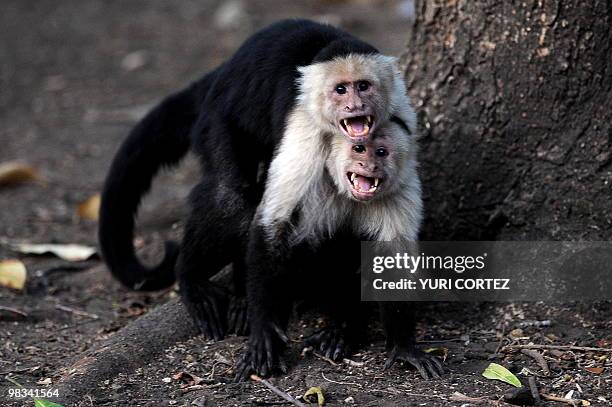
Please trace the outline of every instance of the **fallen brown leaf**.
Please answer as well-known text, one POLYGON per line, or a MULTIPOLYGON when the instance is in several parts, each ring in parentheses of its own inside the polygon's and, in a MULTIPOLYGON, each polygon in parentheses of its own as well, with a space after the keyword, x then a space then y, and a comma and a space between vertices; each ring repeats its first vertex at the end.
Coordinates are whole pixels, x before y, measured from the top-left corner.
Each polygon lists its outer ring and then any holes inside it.
POLYGON ((98 217, 100 205, 100 194, 95 194, 83 202, 79 204, 77 208, 77 212, 80 218, 90 220, 98 220, 98 217))
POLYGON ((15 185, 30 182, 42 182, 42 179, 34 168, 20 161, 11 161, 0 164, 0 186, 15 185))
POLYGON ((25 265, 21 261, 14 259, 8 259, 0 261, 0 286, 3 286, 15 289, 21 290, 24 286, 26 281, 27 271, 25 265))
POLYGON ((585 368, 585 370, 591 373, 599 375, 599 374, 603 373, 604 369, 603 367, 588 367, 590 368, 585 368))

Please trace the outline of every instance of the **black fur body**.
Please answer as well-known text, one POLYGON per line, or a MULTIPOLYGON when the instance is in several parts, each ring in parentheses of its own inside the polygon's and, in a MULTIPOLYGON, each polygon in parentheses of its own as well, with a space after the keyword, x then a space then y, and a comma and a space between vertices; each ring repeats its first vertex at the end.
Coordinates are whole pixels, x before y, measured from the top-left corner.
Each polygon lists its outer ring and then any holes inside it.
MULTIPOLYGON (((240 366, 239 377, 250 371, 268 375, 283 364, 280 354, 294 293, 314 279, 319 279, 329 292, 321 292, 320 305, 327 309, 332 321, 327 329, 311 339, 331 356, 341 358, 359 322, 353 317, 359 304, 359 278, 357 274, 360 236, 339 234, 315 246, 304 243, 293 247, 282 235, 274 245, 267 244, 262 226, 253 221, 264 192, 266 170, 283 135, 288 114, 296 103, 298 67, 329 60, 349 53, 374 54, 376 49, 336 28, 307 21, 293 20, 279 22, 257 33, 245 42, 232 58, 182 91, 168 97, 136 125, 116 155, 103 189, 100 216, 99 238, 103 256, 114 276, 129 288, 140 290, 156 290, 168 287, 178 278, 182 298, 188 310, 203 333, 219 341, 229 330, 245 334, 247 325, 244 303, 247 296, 250 333, 249 349, 240 366), (135 216, 141 198, 149 189, 153 178, 159 169, 177 164, 190 148, 201 161, 202 178, 190 194, 190 211, 180 246, 168 243, 164 260, 154 268, 146 268, 137 260, 132 243, 135 216), (230 262, 233 266, 235 289, 233 302, 225 290, 208 280, 230 262), (257 177, 262 162, 264 177, 257 177)), ((412 313, 407 304, 383 305, 383 324, 387 329, 389 346, 402 359, 401 350, 416 356, 413 346, 414 326, 412 313)))

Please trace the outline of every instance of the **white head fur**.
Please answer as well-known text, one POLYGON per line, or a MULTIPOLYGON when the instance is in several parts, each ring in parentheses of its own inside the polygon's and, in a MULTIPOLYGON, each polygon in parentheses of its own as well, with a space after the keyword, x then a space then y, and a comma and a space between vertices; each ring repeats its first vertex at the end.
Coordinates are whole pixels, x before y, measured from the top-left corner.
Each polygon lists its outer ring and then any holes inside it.
POLYGON ((364 55, 355 54, 300 68, 299 93, 296 105, 288 117, 285 132, 270 166, 264 196, 258 210, 257 220, 264 226, 270 239, 276 239, 278 225, 289 222, 293 210, 300 209, 302 221, 295 228, 294 238, 310 240, 333 234, 337 227, 351 219, 356 232, 377 240, 385 241, 400 238, 412 240, 417 238, 421 217, 421 203, 420 184, 416 170, 416 118, 406 91, 406 86, 395 58, 378 54, 364 55), (381 99, 376 103, 378 126, 393 138, 394 147, 402 158, 397 162, 398 168, 394 178, 397 182, 397 189, 367 203, 357 202, 347 195, 347 186, 338 184, 338 165, 342 160, 334 159, 341 145, 348 143, 334 121, 336 117, 326 95, 330 87, 341 78, 363 78, 376 86, 381 99), (411 134, 388 120, 392 115, 397 116, 408 126, 411 134))

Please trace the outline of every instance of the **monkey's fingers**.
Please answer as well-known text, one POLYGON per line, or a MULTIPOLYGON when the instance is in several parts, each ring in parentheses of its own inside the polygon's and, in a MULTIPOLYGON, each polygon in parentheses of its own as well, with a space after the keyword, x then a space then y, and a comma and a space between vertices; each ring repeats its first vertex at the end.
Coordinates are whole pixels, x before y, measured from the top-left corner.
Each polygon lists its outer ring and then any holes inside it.
POLYGON ((311 346, 315 349, 318 349, 325 356, 333 360, 337 360, 345 354, 346 344, 344 330, 332 327, 327 327, 305 338, 304 342, 306 346, 311 346))
POLYGON ((243 298, 234 297, 231 302, 230 311, 229 309, 228 316, 229 321, 228 324, 228 331, 240 336, 246 335, 248 330, 248 324, 247 307, 246 300, 243 298))
POLYGON ((274 323, 272 323, 272 326, 279 338, 285 345, 289 343, 289 339, 285 332, 278 324, 274 323))
POLYGON ((337 344, 333 354, 331 358, 335 361, 340 359, 340 358, 344 356, 345 352, 345 342, 343 338, 340 338, 340 339, 337 344))
POLYGON ((331 335, 326 345, 325 354, 326 357, 331 359, 336 348, 338 343, 339 339, 336 335, 331 335))
POLYGON ((389 368, 398 360, 404 361, 415 367, 421 376, 425 379, 440 378, 444 371, 441 362, 436 357, 413 348, 404 349, 396 346, 391 352, 385 364, 385 370, 389 368))
POLYGON ((216 341, 223 339, 224 333, 220 319, 216 302, 213 297, 208 297, 203 300, 202 305, 206 314, 210 337, 211 337, 216 341))
POLYGON ((314 333, 304 338, 304 343, 305 347, 312 347, 316 349, 320 346, 323 336, 327 333, 323 330, 314 333))
POLYGON ((276 358, 276 350, 273 345, 273 340, 271 336, 272 335, 266 334, 265 338, 266 361, 265 366, 269 372, 272 372, 274 368, 274 362, 276 358))
POLYGON ((233 331, 236 335, 243 336, 248 334, 248 320, 246 308, 239 311, 236 315, 235 324, 233 327, 233 331))
POLYGON ((192 316, 196 325, 202 334, 208 338, 218 340, 218 334, 216 338, 215 336, 216 328, 213 327, 211 322, 209 308, 206 304, 202 303, 192 305, 190 313, 192 316))
POLYGON ((234 379, 235 383, 236 382, 246 381, 250 375, 253 371, 250 354, 248 349, 242 356, 236 365, 236 373, 234 379))

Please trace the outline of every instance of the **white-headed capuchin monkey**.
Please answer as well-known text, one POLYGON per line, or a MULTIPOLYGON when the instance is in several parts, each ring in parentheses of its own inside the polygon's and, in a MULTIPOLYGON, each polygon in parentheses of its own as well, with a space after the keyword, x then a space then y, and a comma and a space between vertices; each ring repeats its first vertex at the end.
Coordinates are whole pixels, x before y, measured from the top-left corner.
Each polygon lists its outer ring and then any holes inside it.
MULTIPOLYGON (((377 181, 355 167, 353 180, 345 174, 340 181, 330 170, 343 147, 368 144, 380 127, 390 132, 379 140, 389 140, 390 150, 403 151, 400 140, 409 139, 415 132, 415 118, 396 59, 380 54, 375 48, 336 28, 302 20, 288 20, 277 23, 251 36, 230 59, 185 89, 166 98, 136 125, 115 156, 103 189, 100 216, 99 236, 103 257, 114 276, 128 287, 138 290, 156 290, 168 287, 178 278, 182 299, 196 324, 206 336, 219 340, 229 331, 244 333, 246 326, 244 300, 247 290, 249 307, 257 298, 260 274, 266 274, 265 281, 283 268, 286 257, 315 241, 334 242, 349 221, 360 225, 360 237, 384 240, 398 238, 416 239, 421 200, 406 208, 405 191, 393 193, 393 185, 403 182, 404 173, 377 181), (145 268, 136 257, 133 245, 134 218, 141 200, 159 169, 177 164, 190 148, 200 158, 203 177, 190 194, 191 208, 180 246, 167 244, 165 257, 157 267, 145 268), (229 296, 223 288, 208 280, 230 262, 234 269, 235 291, 231 309, 229 296), (357 183, 351 193, 352 201, 324 199, 330 206, 312 210, 316 195, 332 179, 338 199, 357 183), (371 195, 371 203, 358 202, 356 197, 366 198, 371 195), (294 216, 307 220, 294 227, 294 216), (275 263, 267 264, 261 260, 270 257, 275 263), (358 214, 371 208, 362 220, 358 214)), ((257 310, 266 308, 265 301, 249 310, 252 344, 269 337, 271 323, 266 324, 266 310, 256 317, 257 310)), ((277 355, 259 354, 253 344, 243 364, 260 373, 277 355)), ((398 319, 397 331, 412 337, 412 324, 398 319)), ((393 174, 392 167, 385 165, 384 170, 393 174)), ((269 292, 263 296, 277 296, 278 292, 269 292)))
MULTIPOLYGON (((284 146, 293 145, 291 138, 299 133, 288 133, 271 164, 264 195, 251 226, 247 256, 247 293, 250 330, 249 347, 238 366, 237 378, 246 378, 250 372, 265 375, 287 370, 281 354, 287 340, 285 330, 294 301, 314 294, 306 288, 315 281, 317 302, 331 319, 326 328, 308 337, 305 343, 315 347, 332 359, 340 359, 353 349, 367 320, 359 310, 360 304, 359 276, 360 244, 362 240, 396 242, 400 244, 416 241, 421 221, 421 189, 417 169, 417 148, 413 130, 414 120, 405 125, 389 121, 380 126, 366 142, 354 144, 340 138, 333 138, 316 152, 321 158, 320 167, 312 168, 317 173, 311 174, 297 203, 287 198, 291 185, 278 182, 277 177, 285 177, 286 165, 291 162, 295 168, 306 164, 303 160, 312 160, 311 155, 284 146), (288 217, 269 217, 270 202, 289 202, 288 217)), ((414 314, 410 303, 383 302, 379 304, 389 352, 388 367, 398 359, 407 361, 417 368, 423 377, 437 377, 444 372, 441 363, 435 358, 416 349, 414 345, 414 314)))

